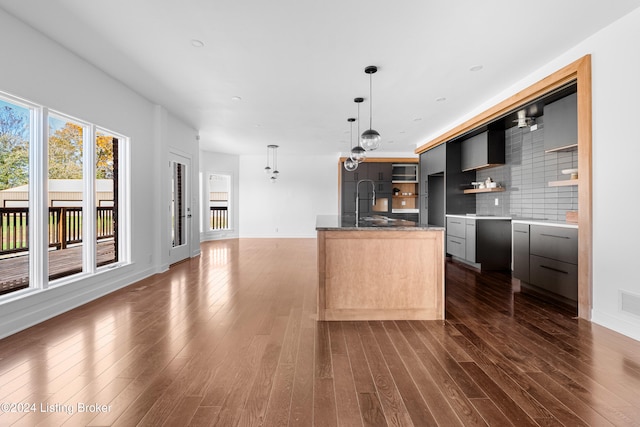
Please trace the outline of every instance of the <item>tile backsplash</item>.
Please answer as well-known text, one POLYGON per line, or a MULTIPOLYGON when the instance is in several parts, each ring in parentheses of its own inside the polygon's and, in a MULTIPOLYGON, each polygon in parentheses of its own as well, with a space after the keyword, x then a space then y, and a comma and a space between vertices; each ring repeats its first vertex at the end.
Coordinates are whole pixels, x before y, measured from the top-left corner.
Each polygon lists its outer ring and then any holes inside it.
POLYGON ((560 172, 564 169, 578 168, 578 155, 577 150, 562 152, 544 153, 544 125, 542 117, 538 121, 538 129, 533 131, 515 126, 505 131, 505 165, 476 171, 476 181, 483 181, 490 177, 499 184, 506 188, 506 192, 492 193, 480 193, 476 195, 476 213, 487 215, 505 215, 516 217, 564 221, 566 211, 578 211, 578 186, 549 187, 548 182, 570 178, 560 172))

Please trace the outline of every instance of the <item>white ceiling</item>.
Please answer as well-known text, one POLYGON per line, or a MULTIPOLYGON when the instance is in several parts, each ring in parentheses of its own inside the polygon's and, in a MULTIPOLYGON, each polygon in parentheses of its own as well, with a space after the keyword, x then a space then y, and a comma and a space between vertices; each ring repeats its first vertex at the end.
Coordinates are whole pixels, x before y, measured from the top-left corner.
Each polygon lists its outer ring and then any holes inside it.
POLYGON ((369 127, 369 78, 363 69, 370 64, 380 68, 373 76, 373 127, 383 135, 383 152, 412 152, 428 136, 448 125, 475 106, 640 5, 640 0, 540 0, 533 2, 506 0, 341 0, 250 0, 0 0, 0 7, 50 37, 155 103, 160 104, 199 130, 203 150, 241 154, 266 151, 266 144, 280 144, 280 153, 305 153, 317 154, 346 152, 350 149, 348 117, 356 116, 355 96, 366 98, 360 109, 360 133, 369 127), (193 39, 203 41, 204 47, 192 47, 193 39), (481 71, 469 71, 475 65, 482 65, 481 71))

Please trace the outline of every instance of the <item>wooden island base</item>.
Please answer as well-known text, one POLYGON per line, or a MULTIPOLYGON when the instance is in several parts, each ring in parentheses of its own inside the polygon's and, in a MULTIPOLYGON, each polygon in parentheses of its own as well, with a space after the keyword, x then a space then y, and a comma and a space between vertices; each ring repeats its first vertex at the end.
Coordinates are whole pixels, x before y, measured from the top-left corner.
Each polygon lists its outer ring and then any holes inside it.
POLYGON ((415 228, 402 230, 378 228, 357 230, 318 230, 318 265, 319 277, 318 300, 318 320, 350 321, 355 320, 444 320, 444 241, 442 229, 415 228))

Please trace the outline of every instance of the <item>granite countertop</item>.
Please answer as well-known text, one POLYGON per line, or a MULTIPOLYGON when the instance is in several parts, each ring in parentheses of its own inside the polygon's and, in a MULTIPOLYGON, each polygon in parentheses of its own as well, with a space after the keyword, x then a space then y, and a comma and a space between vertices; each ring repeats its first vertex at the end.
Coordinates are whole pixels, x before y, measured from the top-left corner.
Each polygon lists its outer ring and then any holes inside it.
POLYGON ((518 218, 513 218, 511 223, 519 223, 533 225, 539 225, 560 227, 569 228, 573 228, 577 229, 579 224, 575 223, 569 223, 565 221, 550 220, 542 219, 518 218))
POLYGON ((316 219, 316 231, 339 230, 444 230, 444 227, 427 226, 411 221, 399 219, 395 219, 376 215, 361 217, 357 225, 353 216, 328 215, 318 215, 316 219))
POLYGON ((486 220, 510 220, 513 219, 509 216, 496 216, 492 215, 472 214, 446 214, 446 217, 459 218, 469 219, 486 220))

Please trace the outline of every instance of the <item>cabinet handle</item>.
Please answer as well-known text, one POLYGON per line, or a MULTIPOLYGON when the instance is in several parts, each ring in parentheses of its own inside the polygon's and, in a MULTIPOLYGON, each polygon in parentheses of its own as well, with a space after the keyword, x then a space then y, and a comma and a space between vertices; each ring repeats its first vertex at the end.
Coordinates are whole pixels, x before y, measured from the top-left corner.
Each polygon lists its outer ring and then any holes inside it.
POLYGON ((460 244, 462 243, 457 241, 451 240, 450 241, 451 243, 460 244))
POLYGON ((570 237, 566 236, 561 236, 548 234, 542 233, 540 235, 542 236, 558 238, 565 239, 570 239, 570 237))
POLYGON ((528 234, 528 232, 519 230, 514 230, 515 234, 516 233, 528 234))
POLYGON ((562 270, 547 266, 543 265, 540 265, 541 268, 543 268, 556 272, 564 274, 570 274, 567 272, 562 270))
POLYGON ((461 224, 461 222, 451 221, 452 224, 461 224))

